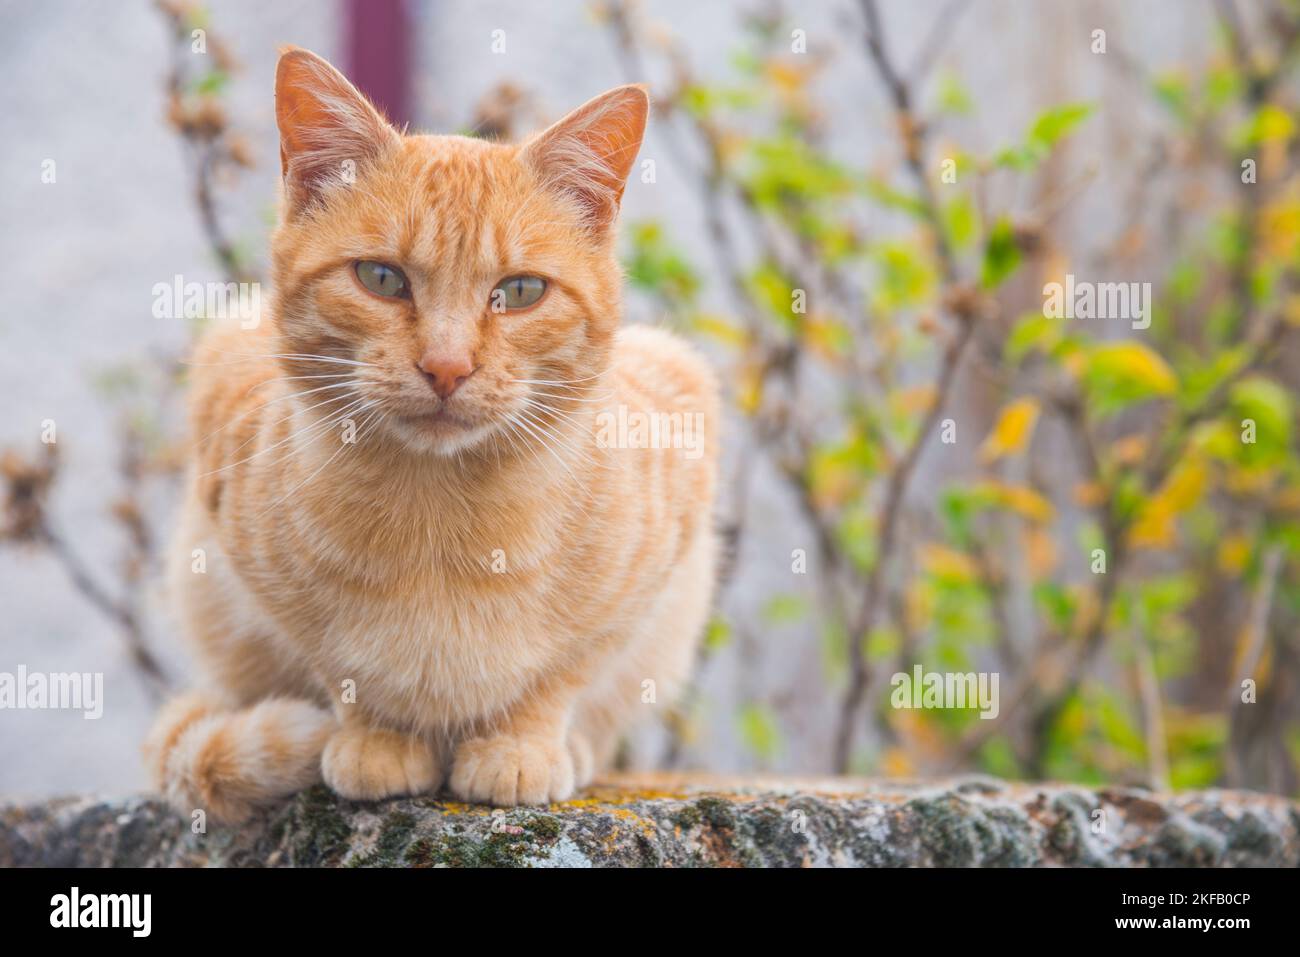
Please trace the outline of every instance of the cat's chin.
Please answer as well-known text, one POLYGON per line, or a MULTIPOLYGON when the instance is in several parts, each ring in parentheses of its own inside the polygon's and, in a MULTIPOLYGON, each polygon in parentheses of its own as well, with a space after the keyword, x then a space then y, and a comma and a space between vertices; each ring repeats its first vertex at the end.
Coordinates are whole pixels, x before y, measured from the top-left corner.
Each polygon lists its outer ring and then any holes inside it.
POLYGON ((396 416, 390 418, 388 427, 407 450, 417 454, 450 457, 465 451, 481 443, 492 430, 491 426, 472 423, 459 418, 439 413, 396 416))

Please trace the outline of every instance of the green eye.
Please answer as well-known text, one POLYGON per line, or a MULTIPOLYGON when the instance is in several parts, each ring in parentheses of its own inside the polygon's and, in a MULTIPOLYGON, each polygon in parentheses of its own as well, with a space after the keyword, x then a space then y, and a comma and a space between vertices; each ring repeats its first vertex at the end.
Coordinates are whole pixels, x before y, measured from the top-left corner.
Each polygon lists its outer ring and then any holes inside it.
POLYGON ((358 279, 365 288, 379 296, 393 298, 407 296, 407 286, 406 279, 402 272, 396 268, 382 263, 371 261, 358 261, 354 267, 358 279))
POLYGON ((511 276, 503 280, 494 288, 491 298, 491 307, 494 312, 501 312, 506 310, 527 308, 538 302, 546 290, 547 282, 538 276, 511 276))

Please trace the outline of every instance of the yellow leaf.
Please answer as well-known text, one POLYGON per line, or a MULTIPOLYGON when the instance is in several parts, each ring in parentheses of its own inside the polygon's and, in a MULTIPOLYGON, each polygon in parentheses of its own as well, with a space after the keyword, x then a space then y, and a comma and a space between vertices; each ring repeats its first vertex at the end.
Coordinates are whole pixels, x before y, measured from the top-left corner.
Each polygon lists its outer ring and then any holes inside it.
POLYGON ((1131 528, 1128 535, 1128 542, 1132 548, 1160 549, 1169 547, 1174 543, 1175 527, 1172 514, 1147 509, 1131 528))
POLYGON ((859 467, 842 456, 822 453, 813 455, 808 468, 808 480, 811 498, 823 509, 834 509, 842 506, 857 494, 861 486, 861 473, 859 467))
POLYGON ((746 344, 749 339, 749 334, 742 328, 733 324, 724 316, 708 313, 699 313, 692 318, 692 326, 696 331, 729 345, 738 346, 746 344))
POLYGON ((1178 383, 1173 371, 1161 356, 1146 346, 1136 341, 1129 340, 1103 343, 1091 348, 1088 360, 1089 368, 1105 369, 1111 374, 1141 384, 1156 395, 1169 395, 1176 391, 1178 383))
POLYGON ((1258 496, 1268 492, 1276 476, 1276 469, 1270 466, 1248 468, 1239 466, 1230 466, 1226 471, 1224 477, 1224 487, 1233 494, 1244 496, 1258 496))
POLYGON ((804 342, 812 352, 825 359, 834 360, 842 356, 849 351, 850 337, 845 327, 831 316, 825 315, 810 315, 800 325, 800 333, 804 342))
POLYGON ((1174 514, 1180 514, 1188 510, 1199 501, 1205 489, 1208 478, 1206 464, 1203 459, 1194 458, 1183 460, 1174 470, 1158 494, 1159 497, 1166 499, 1170 508, 1174 514))
POLYGON ((1265 142, 1290 139, 1295 133, 1295 122, 1287 111, 1273 104, 1266 104, 1257 111, 1254 121, 1253 135, 1260 142, 1265 142))
POLYGON ((1036 580, 1040 580, 1051 574, 1057 563, 1057 550, 1053 538, 1039 527, 1029 526, 1024 533, 1024 545, 1032 577, 1036 580))
POLYGON ((920 562, 927 572, 936 577, 963 583, 969 583, 977 577, 977 570, 969 556, 944 546, 935 544, 927 544, 920 547, 920 562))
POLYGON ((1292 325, 1296 325, 1300 326, 1300 295, 1293 294, 1286 299, 1282 311, 1285 321, 1292 325))
POLYGON ((1234 575, 1241 573, 1245 567, 1250 555, 1250 540, 1240 533, 1226 536, 1219 544, 1217 559, 1219 568, 1226 573, 1234 575))
POLYGON ((1294 257, 1300 230, 1300 202, 1293 196, 1278 200, 1268 205, 1262 210, 1258 227, 1261 241, 1269 256, 1276 258, 1294 257))
POLYGON ((908 414, 919 414, 928 411, 935 401, 937 391, 933 385, 927 384, 921 384, 900 389, 893 396, 894 403, 900 412, 908 414))
POLYGON ((886 748, 882 755, 881 764, 881 771, 885 777, 898 778, 906 778, 915 773, 915 768, 905 748, 895 747, 886 748))
POLYGON ((1096 482, 1082 482, 1077 484, 1074 489, 1074 498, 1077 504, 1084 507, 1095 507, 1103 503, 1105 499, 1105 490, 1101 484, 1096 482))
POLYGON ((1001 505, 1010 509, 1032 522, 1041 523, 1050 522, 1054 516, 1053 506, 1047 499, 1035 490, 1027 486, 990 480, 976 484, 973 491, 992 497, 1001 505))
POLYGON ((1143 506, 1129 533, 1129 543, 1138 548, 1166 548, 1174 543, 1176 518, 1196 504, 1204 493, 1208 480, 1206 465, 1203 459, 1191 458, 1180 463, 1162 486, 1143 506))
MULTIPOLYGON (((898 750, 905 751, 909 756, 906 764, 892 764, 904 776, 915 774, 915 765, 910 756, 936 756, 946 752, 948 743, 938 724, 928 719, 925 711, 895 709, 891 711, 890 723, 904 743, 898 750)), ((885 761, 889 760, 886 752, 885 761)))
POLYGON ((1025 518, 1038 523, 1046 523, 1052 520, 1054 513, 1051 503, 1041 494, 1029 487, 1020 485, 1008 485, 1002 487, 1002 498, 1007 505, 1025 518))
POLYGON ((1274 500, 1274 504, 1278 508, 1285 511, 1300 511, 1300 485, 1291 485, 1279 491, 1274 500))
POLYGON ((766 72, 768 77, 781 92, 788 94, 800 93, 806 83, 810 72, 807 68, 798 66, 787 60, 773 60, 766 63, 766 72))
POLYGON ((1143 435, 1133 435, 1116 441, 1111 448, 1117 463, 1131 465, 1140 462, 1145 455, 1148 447, 1148 440, 1143 435))
POLYGON ((763 375, 760 367, 755 364, 747 364, 741 368, 738 377, 736 401, 738 408, 746 415, 754 415, 762 405, 763 397, 763 375))
POLYGON ((721 162, 724 166, 743 154, 748 146, 749 141, 744 135, 728 131, 719 134, 716 139, 716 144, 721 162))
POLYGON ((1023 450, 1031 437, 1039 415, 1039 407, 1037 401, 1031 398, 1021 398, 1005 406, 981 449, 980 457, 982 462, 987 464, 1005 456, 1017 454, 1023 450))
POLYGON ((1081 377, 1086 371, 1087 367, 1087 355, 1081 351, 1075 351, 1069 353, 1063 357, 1062 364, 1063 368, 1072 378, 1077 379, 1081 377))
POLYGON ((914 579, 911 585, 907 590, 905 596, 905 609, 906 619, 912 627, 919 630, 928 626, 932 619, 934 610, 934 597, 931 590, 926 583, 918 579, 914 579))

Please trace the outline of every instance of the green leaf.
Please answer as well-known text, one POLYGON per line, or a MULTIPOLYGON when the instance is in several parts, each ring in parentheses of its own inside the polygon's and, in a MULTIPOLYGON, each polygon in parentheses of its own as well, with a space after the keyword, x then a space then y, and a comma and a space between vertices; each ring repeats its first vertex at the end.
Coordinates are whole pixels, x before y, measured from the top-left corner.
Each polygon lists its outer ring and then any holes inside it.
POLYGON ((1255 423, 1255 443, 1242 445, 1243 458, 1252 464, 1260 465, 1275 464, 1287 456, 1293 431, 1293 406, 1291 393, 1272 379, 1257 375, 1245 379, 1234 386, 1230 395, 1235 425, 1240 426, 1245 419, 1255 423))
POLYGON ((772 596, 765 605, 762 613, 764 620, 771 624, 786 624, 800 621, 806 616, 808 609, 808 602, 801 596, 790 594, 772 596))
POLYGON ((1010 741, 1005 735, 995 735, 979 750, 979 762, 984 772, 1003 778, 1019 778, 1023 773, 1010 741))
POLYGON ((1090 399, 1099 415, 1105 416, 1140 401, 1174 394, 1178 388, 1178 381, 1173 371, 1162 357, 1144 344, 1133 339, 1095 344, 1087 350, 1084 377, 1090 399))
POLYGON ((1248 351, 1243 345, 1214 353, 1205 363, 1197 363, 1193 360, 1179 364, 1183 384, 1178 399, 1185 408, 1191 408, 1200 404, 1208 397, 1229 377, 1235 374, 1248 359, 1248 351))
POLYGON ((1057 631, 1064 633, 1068 631, 1077 609, 1077 599, 1061 585, 1053 582, 1042 582, 1033 587, 1033 599, 1057 631))
POLYGON ((928 214, 927 207, 920 197, 899 191, 882 178, 872 177, 867 180, 866 191, 868 196, 886 208, 899 210, 919 219, 924 219, 928 214))
POLYGON ((1094 111, 1092 104, 1082 103, 1063 105, 1050 109, 1039 116, 1031 127, 1029 138, 1031 142, 1049 150, 1072 131, 1094 111))
POLYGON ((838 542, 859 572, 865 572, 873 566, 877 558, 877 525, 874 513, 861 504, 846 510, 836 529, 838 542))
POLYGON ((708 623, 703 638, 704 649, 710 653, 715 652, 727 646, 731 640, 731 631, 729 623, 723 618, 715 615, 708 623))
POLYGON ((193 91, 201 95, 217 95, 225 88, 230 77, 224 70, 214 69, 197 79, 193 85, 193 91))
POLYGON ((1062 325, 1061 320, 1048 317, 1039 312, 1026 313, 1019 319, 1004 343, 1004 354, 1010 365, 1017 365, 1030 353, 1035 351, 1047 353, 1062 339, 1062 325))
POLYGON ((766 312, 786 329, 793 331, 798 323, 793 308, 794 304, 793 285, 786 279, 775 265, 765 262, 756 268, 747 279, 747 285, 754 300, 765 308, 766 312))
POLYGON ((1091 104, 1073 103, 1052 108, 1039 115, 1031 126, 1023 143, 1003 150, 995 156, 995 164, 1021 171, 1031 169, 1046 159, 1054 147, 1092 113, 1094 108, 1091 104))
POLYGON ((1001 284, 1018 266, 1021 260, 1021 254, 1010 219, 1004 216, 997 220, 990 232, 985 245, 982 272, 982 285, 986 288, 994 288, 1001 284))
POLYGON ((879 280, 875 293, 876 306, 883 311, 898 309, 916 305, 922 302, 933 292, 937 278, 933 267, 908 244, 900 242, 887 242, 877 245, 873 251, 873 259, 879 270, 879 280))
POLYGON ((1210 65, 1203 86, 1204 98, 1213 113, 1233 103, 1244 93, 1246 84, 1241 71, 1231 64, 1210 65))
POLYGON ((1155 79, 1153 86, 1156 97, 1180 122, 1188 122, 1192 115, 1187 79, 1183 74, 1170 72, 1160 75, 1155 79))
POLYGON ((974 111, 974 103, 956 75, 950 71, 944 73, 939 80, 936 99, 936 107, 939 112, 955 115, 968 115, 974 111))
POLYGON ((969 194, 963 192, 941 209, 944 227, 950 242, 954 248, 963 249, 972 242, 978 230, 979 218, 976 208, 969 194))
POLYGON ((633 285, 652 293, 673 304, 689 305, 694 302, 701 286, 701 281, 684 256, 671 244, 659 223, 652 221, 643 221, 630 224, 628 235, 632 248, 625 261, 628 278, 633 285))
POLYGON ((738 716, 738 723, 741 736, 746 745, 755 756, 763 761, 771 760, 780 748, 781 738, 778 721, 770 709, 763 705, 754 703, 744 706, 738 716))
POLYGON ((854 189, 853 180, 842 167, 816 151, 802 138, 791 133, 771 138, 756 140, 749 144, 740 178, 747 186, 756 203, 764 209, 779 209, 787 204, 839 199, 854 189))
POLYGON ((878 626, 867 635, 864 645, 866 657, 871 661, 876 662, 891 660, 895 658, 902 644, 902 640, 897 630, 889 626, 878 626))

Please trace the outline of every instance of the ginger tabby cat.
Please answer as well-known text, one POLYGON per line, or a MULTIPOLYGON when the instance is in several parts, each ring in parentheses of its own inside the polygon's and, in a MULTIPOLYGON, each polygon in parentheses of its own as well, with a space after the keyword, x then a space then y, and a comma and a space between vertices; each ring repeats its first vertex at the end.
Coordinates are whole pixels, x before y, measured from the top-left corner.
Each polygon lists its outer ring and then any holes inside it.
POLYGON ((191 475, 173 550, 170 589, 203 674, 198 689, 166 704, 145 747, 160 788, 176 806, 231 823, 321 778, 341 796, 360 800, 448 789, 461 800, 506 805, 563 801, 609 761, 621 731, 656 708, 642 700, 649 681, 662 704, 687 675, 710 604, 715 563, 716 383, 705 362, 684 342, 661 330, 619 327, 621 274, 615 259, 615 218, 646 124, 649 101, 640 86, 614 88, 521 145, 398 133, 328 62, 291 48, 277 65, 276 97, 284 186, 282 216, 272 242, 273 302, 257 329, 219 324, 201 338, 193 363, 191 475), (696 417, 704 426, 698 451, 601 441, 601 425, 615 415, 696 417))

